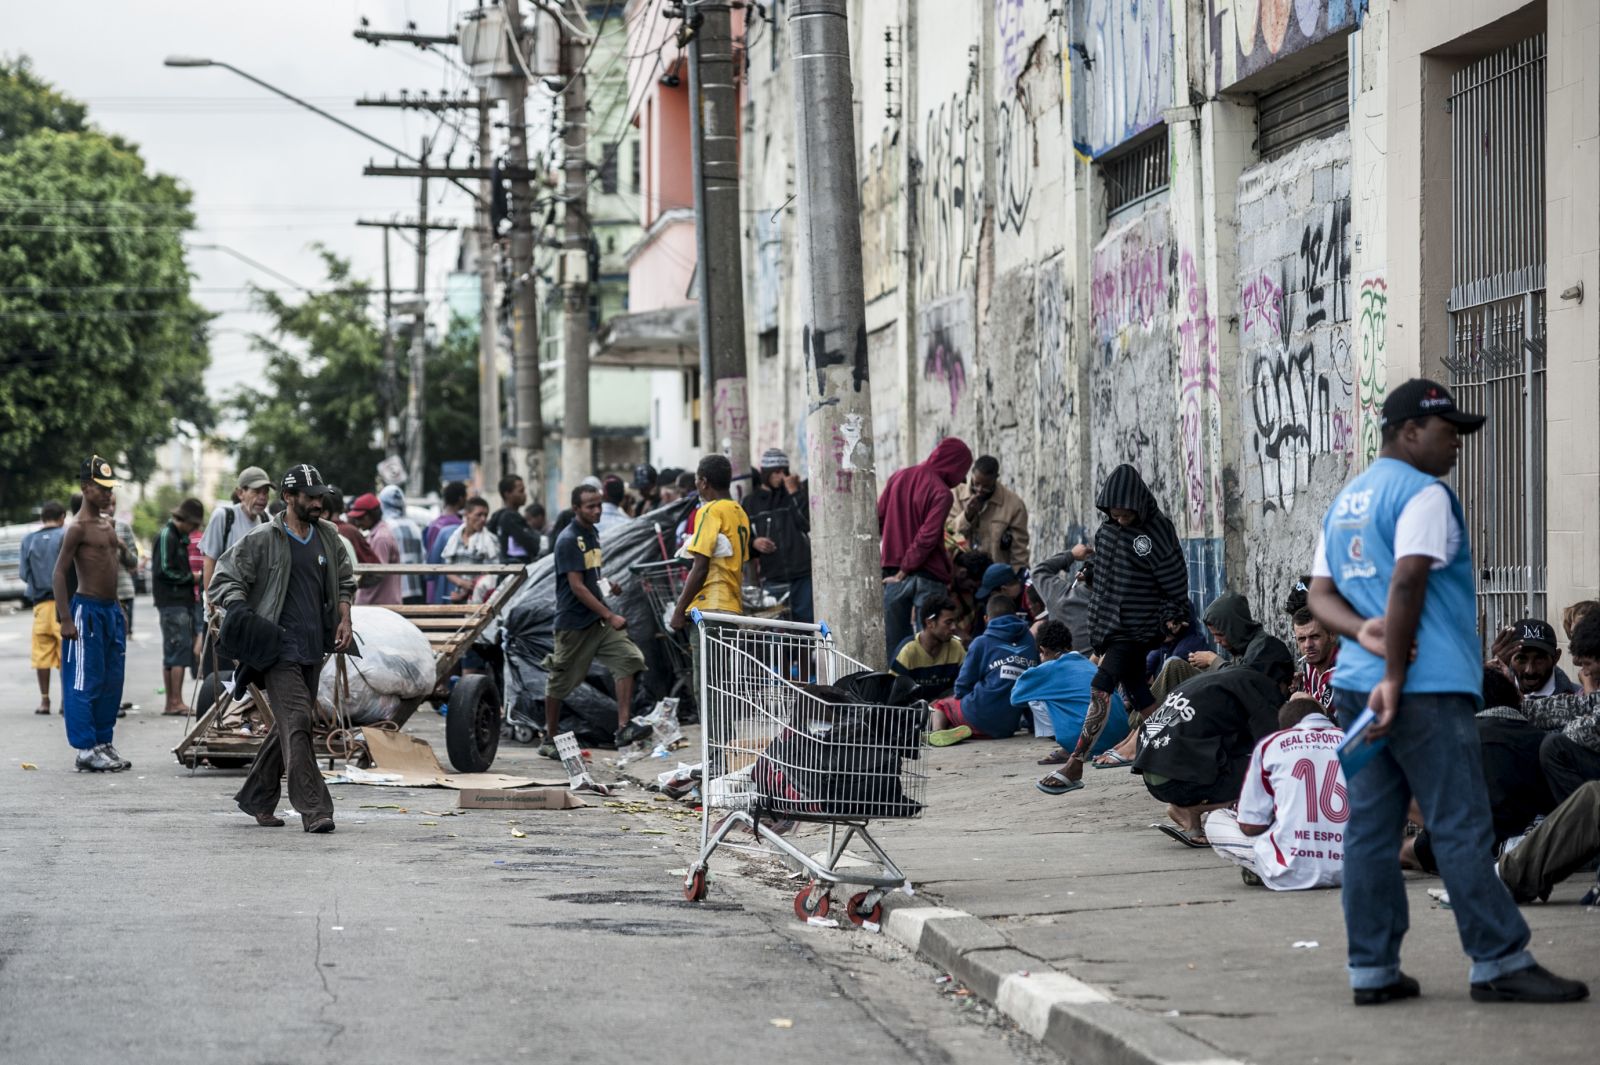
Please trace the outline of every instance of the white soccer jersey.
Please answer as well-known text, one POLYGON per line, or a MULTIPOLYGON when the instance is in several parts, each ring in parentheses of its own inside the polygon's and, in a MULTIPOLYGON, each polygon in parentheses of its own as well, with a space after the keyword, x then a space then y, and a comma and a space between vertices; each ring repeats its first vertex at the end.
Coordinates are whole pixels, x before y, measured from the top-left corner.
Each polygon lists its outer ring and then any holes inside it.
POLYGON ((1254 838, 1257 871, 1267 886, 1277 891, 1340 885, 1342 878, 1344 828, 1350 811, 1337 749, 1345 736, 1335 723, 1320 713, 1306 716, 1297 727, 1266 736, 1255 746, 1238 806, 1238 819, 1241 824, 1270 825, 1269 831, 1254 838))

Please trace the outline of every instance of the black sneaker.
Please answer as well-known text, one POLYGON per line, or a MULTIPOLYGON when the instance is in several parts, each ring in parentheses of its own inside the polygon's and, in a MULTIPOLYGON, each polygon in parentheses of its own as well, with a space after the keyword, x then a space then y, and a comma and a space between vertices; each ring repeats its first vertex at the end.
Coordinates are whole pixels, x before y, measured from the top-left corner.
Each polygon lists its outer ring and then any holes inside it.
POLYGON ((1559 1003, 1580 1001, 1588 997, 1588 988, 1585 983, 1556 976, 1540 965, 1535 964, 1489 981, 1471 983, 1470 993, 1473 1000, 1479 1002, 1559 1003))
POLYGON ((615 739, 616 748, 620 749, 630 745, 653 734, 653 726, 634 720, 622 727, 616 734, 615 739))
POLYGON ((132 767, 132 763, 117 752, 113 745, 114 744, 108 743, 101 745, 103 751, 112 759, 119 763, 121 769, 125 770, 132 767))
POLYGON ((1355 1006, 1384 1004, 1388 1002, 1416 997, 1420 996, 1420 984, 1413 978, 1401 973, 1395 982, 1379 988, 1355 989, 1353 993, 1355 1006))
POLYGON ((122 764, 105 752, 103 744, 86 750, 81 750, 76 759, 76 767, 78 771, 89 772, 117 772, 122 770, 122 764))
POLYGON ((1242 880, 1245 885, 1253 887, 1264 887, 1262 878, 1252 870, 1241 867, 1240 871, 1242 880))

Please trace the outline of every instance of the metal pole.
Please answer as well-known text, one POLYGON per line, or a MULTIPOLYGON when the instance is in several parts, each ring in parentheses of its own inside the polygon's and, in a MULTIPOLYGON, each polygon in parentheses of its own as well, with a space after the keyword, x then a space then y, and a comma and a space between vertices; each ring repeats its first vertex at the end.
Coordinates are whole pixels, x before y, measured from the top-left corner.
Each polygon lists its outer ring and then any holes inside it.
MULTIPOLYGON (((479 468, 485 494, 493 489, 501 475, 501 402, 497 352, 498 340, 496 236, 491 212, 492 184, 486 179, 481 185, 481 200, 477 214, 479 230, 479 264, 481 309, 479 347, 479 408, 480 436, 479 468)), ((479 90, 478 165, 488 168, 492 154, 492 114, 490 98, 486 90, 479 90)))
MULTIPOLYGON (((408 495, 417 496, 426 492, 426 479, 423 474, 424 444, 423 417, 423 396, 425 388, 426 327, 427 323, 426 279, 428 228, 428 179, 425 174, 419 180, 419 208, 417 238, 416 293, 417 307, 410 349, 406 435, 407 447, 406 462, 408 495)), ((422 166, 426 168, 429 151, 429 141, 424 136, 421 154, 422 166)))
MULTIPOLYGON (((590 230, 587 206, 588 162, 586 81, 583 66, 587 44, 563 24, 561 58, 565 76, 562 121, 564 228, 562 275, 564 324, 563 355, 563 418, 560 499, 594 470, 590 424, 589 355, 590 338, 588 273, 590 230)), ((573 23, 581 23, 580 0, 568 0, 573 23)))
POLYGON ((846 0, 794 0, 787 15, 794 86, 800 281, 808 401, 807 448, 811 483, 813 567, 817 617, 832 624, 842 651, 862 662, 882 664, 883 636, 882 593, 870 377, 866 342, 857 173, 846 0))
MULTIPOLYGON (((530 498, 543 498, 544 478, 542 395, 539 368, 536 279, 533 262, 534 237, 532 185, 524 176, 512 180, 511 288, 515 387, 516 445, 523 457, 523 473, 528 483, 530 498)), ((527 173, 526 79, 516 74, 506 96, 508 102, 509 150, 511 164, 519 175, 527 173)), ((523 24, 518 0, 504 0, 503 6, 514 42, 523 51, 523 24)))
MULTIPOLYGON (((692 145, 697 238, 702 385, 702 412, 711 411, 706 450, 726 453, 737 479, 750 474, 750 454, 738 167, 738 93, 729 1, 708 0, 687 9, 686 29, 693 33, 689 51, 692 145)), ((736 479, 735 498, 742 494, 743 481, 736 479)), ((853 160, 853 140, 848 149, 853 160)))

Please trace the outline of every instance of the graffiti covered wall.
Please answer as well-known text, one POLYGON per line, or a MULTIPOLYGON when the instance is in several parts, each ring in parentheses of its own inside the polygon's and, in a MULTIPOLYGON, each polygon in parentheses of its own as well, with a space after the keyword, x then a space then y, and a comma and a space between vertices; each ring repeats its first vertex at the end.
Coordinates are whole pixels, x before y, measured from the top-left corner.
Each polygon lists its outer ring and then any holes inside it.
POLYGON ((1275 62, 1328 37, 1355 29, 1366 8, 1368 0, 1207 0, 1206 11, 1211 64, 1215 88, 1222 90, 1275 62))
POLYGON ((1359 338, 1351 336, 1358 295, 1351 278, 1349 137, 1344 133, 1303 145, 1287 155, 1247 170, 1240 179, 1238 205, 1238 307, 1242 385, 1239 420, 1244 436, 1239 462, 1253 603, 1259 614, 1281 602, 1293 579, 1309 570, 1311 548, 1327 506, 1350 474, 1358 446, 1359 338))
POLYGON ((1084 0, 1071 6, 1073 51, 1070 60, 1073 112, 1073 141, 1080 154, 1096 158, 1161 121, 1163 110, 1172 106, 1173 70, 1172 17, 1170 0, 1084 0))
POLYGON ((1090 317, 1094 348, 1090 356, 1090 408, 1095 419, 1091 447, 1092 482, 1097 486, 1116 465, 1126 462, 1136 465, 1168 515, 1179 515, 1185 495, 1174 387, 1177 375, 1174 271, 1179 258, 1171 238, 1165 202, 1154 203, 1143 213, 1114 227, 1094 248, 1091 262, 1090 317))

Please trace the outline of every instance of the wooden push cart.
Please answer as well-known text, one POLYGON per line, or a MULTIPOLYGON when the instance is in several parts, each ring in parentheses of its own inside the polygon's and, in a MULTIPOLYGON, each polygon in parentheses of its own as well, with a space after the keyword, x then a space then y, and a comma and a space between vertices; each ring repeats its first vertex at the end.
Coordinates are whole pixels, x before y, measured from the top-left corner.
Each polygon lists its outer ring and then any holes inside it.
MULTIPOLYGON (((484 601, 428 605, 391 605, 386 608, 409 619, 424 633, 435 655, 435 687, 429 695, 403 701, 391 720, 374 727, 400 729, 422 703, 450 704, 446 722, 447 754, 456 771, 467 773, 488 771, 498 750, 503 712, 496 678, 486 673, 462 676, 451 690, 450 678, 465 654, 526 580, 528 568, 519 564, 444 565, 430 564, 356 565, 356 577, 372 574, 495 576, 498 584, 484 601)), ((179 763, 193 768, 206 763, 219 768, 244 767, 253 761, 273 723, 266 692, 251 684, 244 696, 235 700, 213 670, 203 679, 194 701, 195 723, 173 750, 179 763)), ((312 740, 320 758, 360 760, 365 752, 350 726, 318 716, 312 740)))

